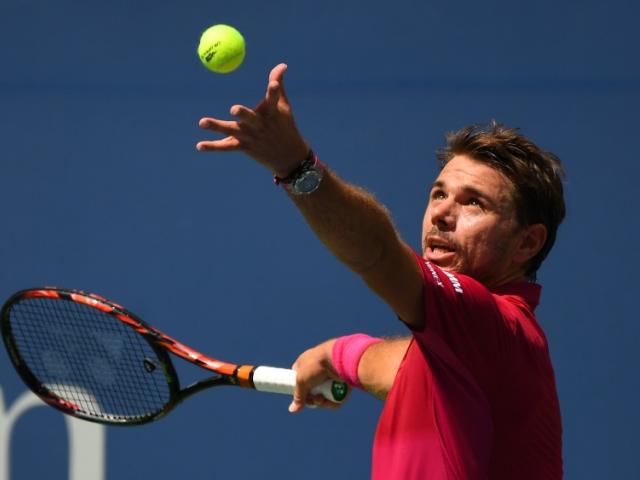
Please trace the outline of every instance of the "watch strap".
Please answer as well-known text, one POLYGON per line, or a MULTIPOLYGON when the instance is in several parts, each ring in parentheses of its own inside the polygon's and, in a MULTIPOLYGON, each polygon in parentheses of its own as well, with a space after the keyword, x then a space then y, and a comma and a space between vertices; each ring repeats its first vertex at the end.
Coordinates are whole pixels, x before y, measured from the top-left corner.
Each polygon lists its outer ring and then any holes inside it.
POLYGON ((310 149, 307 156, 299 166, 288 175, 285 177, 279 177, 276 175, 274 175, 273 180, 276 185, 288 185, 294 182, 302 173, 306 171, 310 168, 315 166, 319 161, 317 157, 311 149, 310 149))

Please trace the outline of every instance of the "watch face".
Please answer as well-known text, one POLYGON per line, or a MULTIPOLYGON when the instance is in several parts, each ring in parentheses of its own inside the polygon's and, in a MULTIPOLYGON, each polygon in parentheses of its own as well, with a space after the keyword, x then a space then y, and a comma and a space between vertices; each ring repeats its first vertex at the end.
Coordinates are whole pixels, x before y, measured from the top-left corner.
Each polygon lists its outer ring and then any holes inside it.
POLYGON ((323 176, 321 171, 314 169, 305 172, 300 175, 294 182, 292 190, 294 194, 307 194, 311 193, 317 189, 323 176))

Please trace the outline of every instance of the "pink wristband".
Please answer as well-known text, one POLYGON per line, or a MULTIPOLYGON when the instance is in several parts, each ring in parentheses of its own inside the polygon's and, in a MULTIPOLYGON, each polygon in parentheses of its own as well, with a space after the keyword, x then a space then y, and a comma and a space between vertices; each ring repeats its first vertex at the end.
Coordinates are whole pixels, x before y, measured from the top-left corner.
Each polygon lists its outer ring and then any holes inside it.
POLYGON ((365 350, 371 345, 382 341, 382 339, 373 337, 363 334, 354 334, 346 336, 339 337, 334 344, 332 350, 332 364, 337 374, 348 384, 353 387, 363 388, 358 378, 358 366, 361 358, 365 350))

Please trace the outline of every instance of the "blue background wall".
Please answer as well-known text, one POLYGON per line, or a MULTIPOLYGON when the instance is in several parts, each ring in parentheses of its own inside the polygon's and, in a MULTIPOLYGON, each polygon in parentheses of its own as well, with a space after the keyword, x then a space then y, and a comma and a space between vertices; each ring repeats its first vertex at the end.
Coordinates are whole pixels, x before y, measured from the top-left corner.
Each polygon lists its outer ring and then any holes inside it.
MULTIPOLYGON (((155 325, 200 350, 231 361, 287 366, 306 348, 328 337, 358 331, 388 335, 404 332, 390 311, 320 246, 284 193, 272 185, 269 173, 240 154, 208 155, 195 152, 195 142, 206 137, 196 126, 201 115, 225 116, 232 103, 255 104, 263 94, 269 69, 281 61, 288 62, 287 87, 301 130, 323 159, 345 177, 372 190, 389 207, 403 236, 417 248, 427 186, 437 173, 432 156, 446 131, 493 118, 520 128, 541 145, 557 153, 566 163, 568 215, 556 247, 538 277, 545 286, 539 316, 547 332, 555 365, 563 412, 566 479, 640 478, 637 443, 639 388, 637 345, 640 337, 632 272, 638 268, 638 111, 640 107, 638 3, 626 0, 509 2, 501 0, 444 2, 422 1, 264 1, 224 2, 0 0, 0 206, 3 225, 0 241, 0 298, 20 288, 49 284, 86 289, 119 301, 155 325), (201 31, 213 23, 232 23, 245 34, 249 51, 244 65, 230 76, 212 75, 201 66, 194 51, 201 31)), ((293 478, 366 478, 369 473, 370 446, 381 404, 357 392, 339 412, 308 411, 298 417, 287 414, 288 399, 231 388, 198 395, 160 422, 135 429, 108 429, 106 479, 172 478, 177 474, 214 479, 293 478)), ((59 413, 39 408, 21 418, 12 437, 12 479, 67 478, 66 435, 59 413)), ((8 407, 24 389, 3 351, 0 355, 0 383, 8 407)))

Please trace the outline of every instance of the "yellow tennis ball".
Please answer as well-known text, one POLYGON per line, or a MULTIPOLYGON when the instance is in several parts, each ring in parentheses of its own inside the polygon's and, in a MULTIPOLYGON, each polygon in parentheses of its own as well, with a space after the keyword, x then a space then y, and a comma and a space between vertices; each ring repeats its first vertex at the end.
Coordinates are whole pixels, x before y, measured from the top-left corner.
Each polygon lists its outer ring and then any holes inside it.
POLYGON ((198 54, 204 66, 210 70, 217 73, 228 73, 238 68, 243 61, 245 56, 245 42, 243 37, 238 30, 228 25, 219 24, 210 27, 202 33, 198 49, 198 54))

